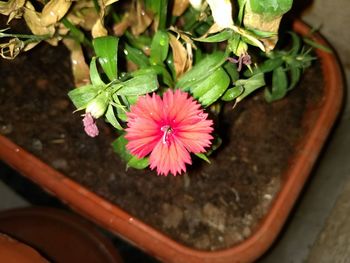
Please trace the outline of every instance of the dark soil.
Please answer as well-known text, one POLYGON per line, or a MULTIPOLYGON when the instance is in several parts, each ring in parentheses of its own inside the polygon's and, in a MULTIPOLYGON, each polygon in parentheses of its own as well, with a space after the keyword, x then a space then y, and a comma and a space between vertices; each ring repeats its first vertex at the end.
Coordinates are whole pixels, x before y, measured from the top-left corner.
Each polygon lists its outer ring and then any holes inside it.
POLYGON ((21 55, 13 61, 0 60, 0 132, 71 178, 126 210, 130 214, 144 221, 182 243, 204 250, 214 250, 228 247, 249 237, 258 221, 263 217, 279 189, 282 176, 293 153, 293 147, 298 141, 303 131, 302 117, 306 108, 318 102, 323 85, 318 64, 307 71, 301 85, 293 90, 286 99, 270 104, 265 102, 259 92, 238 105, 233 110, 231 104, 225 108, 221 134, 224 139, 221 147, 211 158, 212 165, 197 160, 194 168, 190 168, 187 175, 162 177, 151 171, 125 170, 125 164, 114 154, 110 144, 118 136, 103 121, 99 121, 101 135, 94 139, 87 136, 83 131, 80 113, 76 113, 66 94, 74 86, 71 74, 68 53, 64 47, 52 47, 41 45, 27 54, 21 55))

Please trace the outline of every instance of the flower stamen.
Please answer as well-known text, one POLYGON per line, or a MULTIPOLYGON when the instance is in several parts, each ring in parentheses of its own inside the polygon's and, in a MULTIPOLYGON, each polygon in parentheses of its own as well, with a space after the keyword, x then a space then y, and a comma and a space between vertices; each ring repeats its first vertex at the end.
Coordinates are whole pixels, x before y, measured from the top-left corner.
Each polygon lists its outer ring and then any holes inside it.
POLYGON ((163 132, 162 140, 163 144, 169 144, 169 134, 173 133, 172 132, 172 129, 170 125, 165 125, 161 127, 161 131, 163 132))

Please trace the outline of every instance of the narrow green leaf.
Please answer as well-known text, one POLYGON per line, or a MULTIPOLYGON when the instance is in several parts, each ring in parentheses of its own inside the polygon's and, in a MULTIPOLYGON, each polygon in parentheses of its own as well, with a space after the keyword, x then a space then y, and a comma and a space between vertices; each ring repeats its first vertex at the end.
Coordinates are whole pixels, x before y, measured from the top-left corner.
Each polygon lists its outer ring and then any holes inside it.
POLYGON ((128 161, 127 166, 130 167, 137 169, 144 169, 149 166, 149 158, 141 158, 141 159, 135 156, 134 156, 128 161))
POLYGON ((156 74, 161 76, 161 81, 166 85, 169 87, 173 87, 174 82, 172 77, 168 71, 164 66, 157 65, 153 65, 152 68, 156 73, 156 74))
POLYGON ((226 62, 223 67, 228 74, 230 76, 231 80, 232 83, 236 82, 239 78, 239 73, 237 69, 237 64, 232 63, 230 62, 226 62))
POLYGON ((92 85, 87 85, 72 90, 68 92, 68 95, 70 99, 73 103, 77 109, 82 109, 86 108, 87 104, 96 97, 99 91, 100 90, 92 85))
POLYGON ((126 45, 124 50, 125 56, 126 54, 127 59, 131 61, 137 65, 141 68, 143 68, 149 66, 149 61, 147 56, 140 50, 136 48, 129 46, 131 45, 126 45))
POLYGON ((196 153, 195 155, 201 159, 205 161, 210 164, 211 163, 207 156, 205 154, 201 153, 196 153))
POLYGON ((319 49, 326 52, 331 53, 333 53, 331 49, 328 47, 312 40, 313 39, 308 38, 304 37, 306 38, 303 38, 303 41, 307 44, 314 48, 319 49))
POLYGON ((277 34, 276 32, 271 32, 265 31, 254 29, 249 29, 249 31, 253 33, 253 34, 259 38, 270 38, 278 35, 277 34))
POLYGON ((300 49, 301 45, 301 40, 299 36, 295 33, 293 32, 289 32, 290 36, 291 34, 292 40, 292 47, 290 51, 289 51, 291 55, 295 56, 296 55, 297 55, 300 49))
POLYGON ((158 20, 158 29, 163 30, 167 29, 166 28, 167 17, 168 9, 168 0, 145 0, 145 4, 147 8, 151 10, 155 15, 157 20, 158 20))
POLYGON ((169 37, 167 32, 160 30, 156 32, 152 41, 151 48, 151 52, 149 60, 152 66, 153 65, 160 65, 164 62, 167 57, 169 49, 169 37))
POLYGON ((106 118, 109 123, 114 127, 119 130, 123 130, 123 128, 118 121, 115 115, 113 107, 110 103, 107 110, 107 111, 105 115, 106 118))
POLYGON ((290 69, 290 83, 288 89, 288 91, 293 89, 297 84, 299 82, 301 75, 301 69, 300 69, 296 67, 292 66, 290 69))
POLYGON ((233 31, 230 29, 226 29, 216 34, 203 38, 195 38, 194 40, 196 41, 210 43, 215 43, 225 41, 229 39, 233 36, 233 31))
POLYGON ((285 71, 281 66, 273 71, 272 82, 272 86, 271 91, 267 89, 265 89, 265 99, 269 102, 275 101, 282 98, 286 95, 288 85, 287 76, 285 71))
POLYGON ((250 78, 248 79, 239 80, 235 83, 237 87, 238 86, 243 86, 244 89, 242 93, 236 100, 238 102, 242 101, 244 98, 259 88, 265 86, 264 74, 263 73, 259 73, 254 75, 250 78))
MULTIPOLYGON (((113 101, 114 101, 116 105, 121 105, 116 107, 117 115, 119 119, 125 122, 127 121, 127 118, 125 110, 122 108, 123 104, 121 104, 120 100, 117 94, 113 94, 113 101)), ((129 104, 127 102, 127 105, 124 106, 127 108, 129 108, 129 104)))
POLYGON ((243 93, 244 89, 242 86, 238 86, 231 88, 227 90, 226 91, 222 97, 221 99, 224 101, 231 101, 237 98, 243 93))
POLYGON ((96 57, 93 57, 90 63, 90 75, 91 83, 96 87, 104 86, 105 84, 101 79, 97 68, 96 61, 96 57))
POLYGON ((252 71, 254 72, 248 71, 247 71, 243 74, 246 76, 251 76, 258 73, 265 73, 270 72, 279 67, 283 64, 284 60, 280 57, 275 57, 277 58, 268 59, 263 62, 264 63, 257 65, 259 66, 252 71))
POLYGON ((116 80, 118 76, 117 61, 118 46, 119 38, 111 36, 105 36, 107 37, 102 37, 96 38, 93 40, 93 44, 95 52, 98 57, 99 62, 110 81, 116 80))
POLYGON ((84 45, 90 47, 92 46, 90 41, 85 36, 83 32, 76 26, 72 23, 65 17, 61 19, 61 21, 64 26, 68 29, 69 29, 69 33, 75 40, 84 45))
POLYGON ((247 1, 248 0, 238 0, 239 7, 238 20, 239 24, 241 25, 243 22, 243 18, 246 5, 247 1))

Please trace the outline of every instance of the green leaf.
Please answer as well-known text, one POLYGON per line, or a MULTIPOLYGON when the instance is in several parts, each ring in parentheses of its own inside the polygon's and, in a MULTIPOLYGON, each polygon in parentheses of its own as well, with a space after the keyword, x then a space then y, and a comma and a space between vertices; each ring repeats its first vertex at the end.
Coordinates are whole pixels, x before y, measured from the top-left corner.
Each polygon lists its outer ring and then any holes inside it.
POLYGON ((197 83, 201 81, 209 76, 215 71, 226 61, 227 55, 222 52, 215 52, 205 57, 194 66, 180 78, 176 84, 176 87, 184 90, 187 91, 197 83))
POLYGON ((246 76, 252 76, 253 74, 260 73, 265 73, 270 72, 279 67, 283 64, 284 60, 280 57, 275 57, 277 58, 273 58, 265 60, 263 63, 258 65, 258 67, 253 70, 253 72, 247 71, 243 74, 246 76))
POLYGON ((244 88, 241 86, 238 86, 231 88, 227 90, 226 91, 222 97, 221 99, 224 101, 231 101, 237 98, 244 92, 244 88))
POLYGON ((272 102, 282 98, 286 95, 288 85, 287 76, 285 71, 281 66, 273 71, 272 82, 272 86, 271 91, 267 89, 265 89, 265 93, 264 93, 266 101, 268 102, 272 102))
POLYGON ((230 62, 226 62, 223 67, 228 74, 230 76, 231 80, 232 83, 238 80, 239 78, 239 73, 237 69, 237 64, 234 64, 230 62))
POLYGON ((137 65, 141 68, 143 68, 149 66, 149 61, 147 56, 140 50, 136 48, 129 46, 131 45, 126 45, 124 50, 125 56, 126 54, 127 59, 131 61, 137 65))
POLYGON ((270 20, 274 18, 278 17, 284 14, 290 10, 292 6, 293 2, 293 0, 263 0, 265 1, 257 0, 248 0, 250 7, 253 12, 264 16, 266 19, 270 20))
POLYGON ((82 44, 83 44, 88 47, 91 47, 91 42, 85 36, 83 32, 66 18, 67 17, 65 17, 61 19, 62 24, 68 29, 69 29, 69 35, 75 39, 77 41, 82 44))
POLYGON ((105 84, 101 79, 99 73, 97 69, 96 62, 96 57, 93 57, 90 63, 90 77, 92 84, 96 87, 104 86, 105 84))
POLYGON ((297 84, 299 82, 301 75, 301 69, 300 69, 296 67, 292 66, 290 69, 290 83, 288 89, 288 91, 293 89, 297 84))
POLYGON ((333 53, 331 49, 328 47, 317 42, 312 40, 312 39, 306 37, 302 39, 304 40, 303 41, 307 44, 314 48, 322 50, 329 53, 333 53))
POLYGON ((114 152, 115 152, 125 161, 127 162, 134 156, 130 154, 126 148, 128 141, 124 136, 125 135, 120 135, 116 140, 112 142, 112 145, 114 152))
POLYGON ((243 22, 243 17, 245 8, 247 1, 248 0, 238 0, 239 7, 238 20, 239 24, 241 25, 243 22))
POLYGON ((113 107, 110 103, 107 109, 107 111, 105 115, 105 116, 108 122, 114 127, 119 130, 123 130, 123 128, 118 121, 115 115, 113 107))
MULTIPOLYGON (((118 118, 123 121, 126 122, 127 120, 126 112, 124 108, 123 110, 123 105, 121 103, 119 98, 117 94, 113 94, 112 98, 113 98, 114 101, 117 106, 116 109, 118 118), (118 106, 119 105, 121 106, 118 106)), ((129 104, 127 102, 126 108, 129 108, 129 104)), ((125 99, 126 101, 126 98, 125 99)))
POLYGON ((145 4, 147 8, 151 10, 155 15, 158 21, 158 29, 165 30, 166 28, 167 17, 168 9, 168 0, 145 0, 145 4))
POLYGON ((215 43, 225 41, 229 39, 233 36, 233 31, 230 29, 226 29, 216 34, 212 35, 208 37, 202 38, 195 38, 194 40, 196 41, 210 43, 215 43))
POLYGON ((139 158, 135 156, 134 156, 128 161, 127 166, 130 167, 137 169, 145 169, 149 164, 149 158, 139 158))
POLYGON ((167 57, 169 49, 169 37, 167 32, 165 31, 161 31, 161 30, 156 32, 152 41, 151 48, 151 52, 149 62, 150 60, 151 65, 161 65, 165 60, 167 57))
POLYGON ((201 153, 196 153, 195 155, 201 159, 205 161, 210 164, 211 163, 207 156, 205 154, 201 153))
POLYGON ((149 164, 149 162, 148 158, 139 158, 130 154, 128 150, 126 148, 128 141, 129 140, 125 139, 124 135, 120 135, 112 144, 113 150, 125 161, 127 162, 127 167, 131 167, 137 169, 142 169, 146 168, 149 164))
POLYGON ((157 78, 155 74, 137 74, 136 72, 134 77, 122 83, 122 87, 116 91, 117 96, 118 95, 130 96, 134 96, 143 95, 152 92, 158 89, 158 83, 157 78))
POLYGON ((99 89, 90 84, 85 86, 84 86, 71 90, 68 94, 69 97, 77 109, 82 109, 86 108, 87 104, 96 97, 99 91, 99 89))
POLYGON ((277 34, 276 32, 271 32, 255 29, 250 29, 249 31, 253 33, 253 34, 259 38, 270 38, 278 35, 277 34))
POLYGON ((219 68, 209 76, 200 82, 193 86, 190 90, 194 97, 198 99, 201 104, 206 107, 214 103, 217 99, 221 97, 228 87, 230 83, 230 79, 226 72, 221 68, 219 68))
POLYGON ((291 55, 295 56, 296 55, 297 55, 300 49, 301 45, 301 40, 299 36, 295 33, 293 32, 289 32, 290 36, 291 34, 292 40, 292 47, 290 51, 289 51, 291 55))
POLYGON ((118 46, 119 38, 111 36, 104 36, 106 37, 101 37, 93 39, 93 45, 95 52, 98 57, 99 62, 110 81, 116 80, 118 76, 117 61, 118 46))
POLYGON ((151 66, 151 67, 155 72, 156 74, 161 76, 161 81, 169 87, 173 87, 173 84, 174 82, 172 77, 168 71, 164 66, 156 65, 151 66))
POLYGON ((264 74, 263 73, 259 73, 257 74, 252 76, 251 78, 247 79, 238 80, 235 84, 237 85, 235 86, 243 86, 244 89, 242 93, 236 100, 238 102, 242 101, 244 98, 259 88, 265 86, 264 74))

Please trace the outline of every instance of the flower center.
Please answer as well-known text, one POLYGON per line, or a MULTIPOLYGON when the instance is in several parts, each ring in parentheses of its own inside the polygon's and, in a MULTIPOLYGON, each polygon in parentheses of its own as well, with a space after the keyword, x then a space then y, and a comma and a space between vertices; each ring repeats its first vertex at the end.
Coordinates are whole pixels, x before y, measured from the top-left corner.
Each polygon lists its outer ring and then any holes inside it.
POLYGON ((172 132, 173 131, 170 125, 165 125, 161 127, 161 131, 163 132, 162 140, 163 144, 169 144, 169 136, 172 132))

